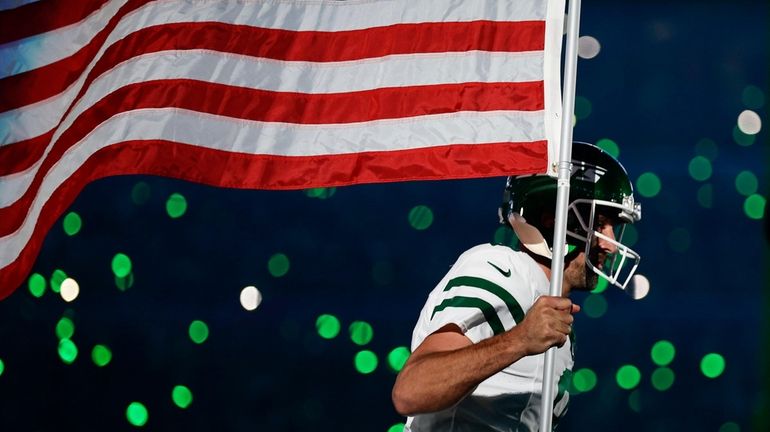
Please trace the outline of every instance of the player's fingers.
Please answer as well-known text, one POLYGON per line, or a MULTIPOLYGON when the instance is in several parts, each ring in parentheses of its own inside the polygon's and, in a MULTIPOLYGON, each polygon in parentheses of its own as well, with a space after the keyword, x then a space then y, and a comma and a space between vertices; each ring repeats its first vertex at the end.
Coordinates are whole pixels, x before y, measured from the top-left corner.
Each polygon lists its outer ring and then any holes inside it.
POLYGON ((582 308, 578 305, 573 303, 571 306, 571 313, 574 314, 580 311, 581 309, 582 308))
POLYGON ((570 325, 574 322, 574 318, 573 315, 569 314, 565 314, 562 320, 564 322, 569 325, 570 325))
POLYGON ((554 301, 554 307, 559 310, 568 311, 568 312, 572 310, 572 305, 573 305, 572 301, 568 298, 557 297, 554 301))
POLYGON ((565 344, 567 340, 567 336, 565 335, 561 335, 557 341, 558 342, 554 345, 560 348, 565 344))
POLYGON ((544 305, 555 309, 564 310, 571 310, 572 303, 570 299, 561 297, 551 296, 540 296, 537 301, 542 303, 544 305))
POLYGON ((570 324, 562 322, 558 322, 554 327, 554 329, 561 335, 559 336, 567 335, 571 333, 572 327, 570 324))
POLYGON ((564 310, 551 310, 549 316, 554 320, 565 325, 571 325, 574 320, 574 318, 568 311, 564 310))

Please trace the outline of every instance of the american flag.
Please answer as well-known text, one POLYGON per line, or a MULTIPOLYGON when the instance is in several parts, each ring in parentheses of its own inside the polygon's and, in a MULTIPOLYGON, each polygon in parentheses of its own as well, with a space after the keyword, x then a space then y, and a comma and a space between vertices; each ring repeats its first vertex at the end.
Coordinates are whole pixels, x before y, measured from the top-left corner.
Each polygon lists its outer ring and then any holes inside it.
POLYGON ((557 156, 560 109, 559 72, 564 0, 359 0, 342 1, 222 0, 15 0, 0 7, 0 54, 0 299, 10 294, 28 275, 47 232, 87 183, 106 176, 129 174, 161 175, 224 187, 271 189, 296 189, 364 183, 496 176, 545 172, 557 156))

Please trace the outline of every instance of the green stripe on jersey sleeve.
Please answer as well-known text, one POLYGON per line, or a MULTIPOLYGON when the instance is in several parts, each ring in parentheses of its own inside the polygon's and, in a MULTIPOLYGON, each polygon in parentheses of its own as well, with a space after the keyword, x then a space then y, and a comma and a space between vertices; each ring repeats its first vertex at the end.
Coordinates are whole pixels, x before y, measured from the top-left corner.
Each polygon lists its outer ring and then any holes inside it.
POLYGON ((464 286, 478 288, 489 292, 500 298, 505 304, 509 310, 514 320, 518 325, 524 318, 525 314, 518 301, 514 298, 512 294, 500 286, 492 282, 482 278, 466 276, 462 276, 450 280, 447 286, 444 290, 445 292, 455 287, 464 286))
POLYGON ((493 331, 495 335, 505 332, 505 330, 493 306, 485 301, 477 298, 465 297, 458 296, 446 299, 434 309, 430 319, 432 319, 435 314, 442 311, 447 307, 472 308, 476 308, 480 310, 493 331))

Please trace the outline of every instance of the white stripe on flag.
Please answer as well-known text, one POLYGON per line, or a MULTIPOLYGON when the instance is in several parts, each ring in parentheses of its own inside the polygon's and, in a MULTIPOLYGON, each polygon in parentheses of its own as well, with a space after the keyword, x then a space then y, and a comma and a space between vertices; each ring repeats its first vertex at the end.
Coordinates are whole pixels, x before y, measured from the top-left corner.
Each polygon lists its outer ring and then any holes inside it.
POLYGON ((96 11, 80 22, 41 34, 0 45, 0 78, 18 74, 47 65, 68 57, 74 54, 88 43, 107 23, 127 0, 113 0, 107 2, 101 9, 96 11))
MULTIPOLYGON (((518 82, 541 81, 543 77, 543 52, 521 53, 505 53, 473 52, 437 54, 402 55, 370 60, 328 63, 286 62, 199 50, 159 52, 138 57, 123 63, 92 82, 85 94, 59 128, 54 140, 86 109, 111 92, 127 85, 144 81, 182 78, 256 89, 319 94, 349 92, 381 88, 471 82, 518 82)), ((0 114, 0 146, 39 136, 53 128, 83 85, 85 74, 66 92, 35 105, 10 111, 0 114)))
MULTIPOLYGON (((99 149, 118 142, 133 140, 164 139, 214 149, 252 154, 264 154, 290 156, 306 156, 409 149, 455 144, 535 141, 544 139, 543 111, 523 112, 464 112, 446 115, 437 115, 336 125, 300 125, 243 120, 179 109, 166 108, 129 111, 113 117, 96 128, 82 141, 72 146, 46 175, 46 181, 53 175, 60 183, 64 178, 53 173, 57 170, 63 171, 62 164, 80 165, 89 156, 99 149)), ((4 177, 0 183, 0 208, 8 207, 19 199, 30 185, 43 161, 23 172, 4 177)))
MULTIPOLYGON (((461 113, 420 117, 407 120, 389 120, 340 125, 293 125, 247 121, 177 109, 148 109, 129 112, 112 118, 98 127, 82 141, 68 150, 45 176, 21 227, 11 234, 0 239, 0 269, 14 261, 31 236, 42 207, 56 189, 80 167, 94 152, 114 144, 130 140, 166 140, 193 145, 204 148, 253 154, 296 156, 325 155, 361 152, 413 149, 456 144, 478 144, 511 141, 515 142, 543 140, 542 112, 509 112, 461 113)), ((2 182, 0 186, 0 196, 6 206, 6 197, 22 193, 28 185, 20 182, 2 182)))
MULTIPOLYGON (((298 31, 342 31, 409 23, 448 22, 465 22, 490 19, 490 17, 511 17, 512 21, 542 20, 545 15, 545 2, 531 2, 488 0, 439 0, 406 2, 387 0, 339 1, 307 1, 259 2, 226 1, 218 2, 189 0, 152 2, 126 15, 105 42, 106 47, 140 29, 163 24, 193 22, 215 22, 239 25, 256 25, 260 27, 298 31), (330 11, 329 6, 335 6, 341 10, 330 11)), ((109 20, 127 0, 115 0, 79 23, 0 46, 0 78, 20 73, 55 62, 71 55, 84 46, 109 20)))

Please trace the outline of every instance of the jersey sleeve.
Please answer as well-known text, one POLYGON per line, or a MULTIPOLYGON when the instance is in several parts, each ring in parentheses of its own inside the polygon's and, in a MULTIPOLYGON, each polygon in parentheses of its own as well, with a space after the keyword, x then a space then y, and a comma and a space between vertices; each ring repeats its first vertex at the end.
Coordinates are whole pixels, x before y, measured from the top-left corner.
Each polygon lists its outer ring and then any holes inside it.
POLYGON ((525 311, 533 301, 531 291, 525 277, 517 272, 508 255, 494 252, 492 246, 478 250, 471 250, 462 256, 433 292, 432 299, 429 303, 427 333, 430 334, 449 324, 456 324, 469 339, 475 343, 510 329, 524 318, 525 311))

